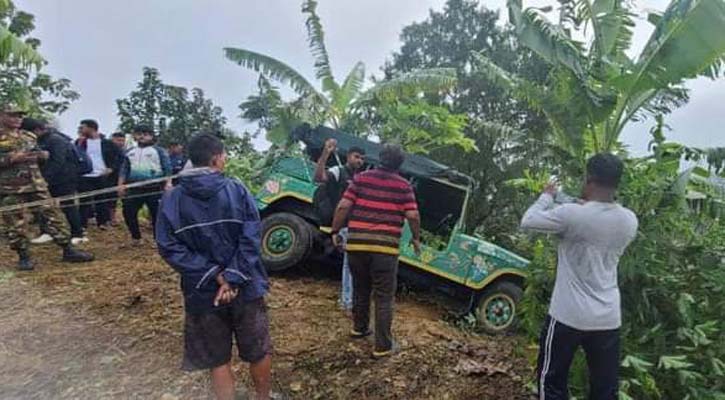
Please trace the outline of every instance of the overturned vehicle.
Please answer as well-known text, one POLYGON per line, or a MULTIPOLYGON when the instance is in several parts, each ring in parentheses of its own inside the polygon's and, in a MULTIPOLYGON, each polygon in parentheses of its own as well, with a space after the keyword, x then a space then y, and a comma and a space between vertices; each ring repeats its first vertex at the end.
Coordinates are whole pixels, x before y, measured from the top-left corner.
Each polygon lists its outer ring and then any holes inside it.
MULTIPOLYGON (((465 234, 466 211, 474 183, 471 178, 448 167, 418 155, 407 155, 400 172, 413 185, 419 205, 422 227, 422 252, 417 256, 410 244, 411 233, 406 224, 401 242, 399 275, 405 280, 440 290, 467 304, 465 311, 472 311, 485 331, 496 333, 510 330, 515 324, 528 263, 526 259, 480 238, 465 234)), ((339 256, 330 243, 330 228, 320 225, 313 209, 313 198, 317 185, 314 181, 315 163, 327 139, 334 138, 338 144, 338 157, 331 157, 331 166, 341 162, 349 148, 358 147, 366 150, 366 169, 379 165, 380 144, 324 127, 301 126, 291 133, 292 139, 305 143, 305 154, 297 157, 279 157, 261 172, 264 183, 255 197, 263 220, 262 253, 264 264, 272 272, 284 270, 314 259, 339 256)))

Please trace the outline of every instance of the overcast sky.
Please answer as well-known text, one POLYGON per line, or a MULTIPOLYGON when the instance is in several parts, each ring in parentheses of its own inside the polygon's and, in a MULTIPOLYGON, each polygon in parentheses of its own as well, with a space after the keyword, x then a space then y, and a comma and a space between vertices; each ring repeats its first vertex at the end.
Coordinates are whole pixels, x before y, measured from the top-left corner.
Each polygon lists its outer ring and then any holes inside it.
MULTIPOLYGON (((14 0, 19 8, 35 14, 37 28, 34 35, 42 41, 42 53, 49 62, 48 72, 71 79, 82 98, 59 118, 63 130, 72 134, 81 118, 96 118, 105 132, 113 131, 117 124, 115 99, 126 96, 140 79, 143 65, 159 68, 164 82, 175 85, 202 88, 208 97, 223 108, 232 128, 240 130, 246 125, 238 118, 237 104, 255 90, 257 76, 223 58, 222 48, 228 46, 245 48, 265 53, 288 63, 313 80, 312 59, 307 48, 303 16, 300 12, 301 0, 137 0, 111 1, 85 0, 14 0)), ((429 9, 441 9, 445 0, 320 0, 318 11, 322 19, 334 74, 341 80, 357 61, 363 61, 371 73, 379 74, 381 65, 399 45, 399 33, 404 26, 426 18, 429 9)), ((669 137, 692 146, 725 146, 725 80, 713 81, 700 79, 687 84, 692 90, 690 103, 671 114, 666 121, 673 128, 669 137)), ((646 149, 650 123, 634 124, 625 132, 623 139, 638 154, 646 149)), ((637 27, 635 43, 641 47, 651 31, 647 23, 642 20, 637 27)), ((664 9, 667 0, 635 0, 639 9, 664 9)), ((505 0, 482 1, 491 9, 502 9, 505 0)))

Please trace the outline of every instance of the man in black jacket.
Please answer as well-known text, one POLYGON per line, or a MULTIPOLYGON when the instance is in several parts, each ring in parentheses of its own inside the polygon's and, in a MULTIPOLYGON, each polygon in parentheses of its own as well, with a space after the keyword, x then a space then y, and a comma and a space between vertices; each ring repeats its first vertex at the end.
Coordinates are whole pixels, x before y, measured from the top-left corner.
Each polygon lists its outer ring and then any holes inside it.
MULTIPOLYGON (((115 186, 118 176, 119 169, 124 156, 121 150, 110 140, 103 137, 98 130, 98 123, 94 120, 81 120, 80 127, 83 137, 77 140, 80 147, 91 158, 93 165, 93 171, 81 177, 79 186, 80 192, 86 192, 109 188, 115 186)), ((87 203, 92 200, 95 208, 96 224, 102 229, 106 229, 111 220, 109 203, 113 201, 115 193, 103 193, 83 201, 87 203)), ((87 228, 87 222, 91 213, 91 205, 85 205, 80 207, 82 227, 87 228)))
MULTIPOLYGON (((22 129, 36 134, 39 149, 49 152, 49 158, 41 164, 41 172, 48 185, 51 196, 58 197, 72 195, 77 193, 78 185, 77 163, 74 159, 74 155, 70 138, 55 130, 47 127, 45 121, 29 118, 25 118, 22 125, 22 129)), ((74 245, 87 240, 83 233, 79 210, 74 201, 70 200, 59 203, 71 229, 71 240, 74 245)))

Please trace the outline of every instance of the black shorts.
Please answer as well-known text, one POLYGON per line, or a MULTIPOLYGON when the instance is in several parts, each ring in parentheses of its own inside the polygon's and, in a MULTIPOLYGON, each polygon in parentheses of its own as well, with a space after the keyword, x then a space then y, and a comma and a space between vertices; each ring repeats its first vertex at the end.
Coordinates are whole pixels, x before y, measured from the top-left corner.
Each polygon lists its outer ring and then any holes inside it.
POLYGON ((184 337, 185 347, 182 369, 190 371, 215 368, 230 362, 232 353, 232 338, 234 335, 240 357, 244 362, 255 363, 260 361, 271 352, 271 342, 269 334, 269 322, 267 314, 267 308, 263 298, 250 301, 244 301, 238 297, 229 307, 209 313, 201 314, 194 314, 186 313, 184 337))

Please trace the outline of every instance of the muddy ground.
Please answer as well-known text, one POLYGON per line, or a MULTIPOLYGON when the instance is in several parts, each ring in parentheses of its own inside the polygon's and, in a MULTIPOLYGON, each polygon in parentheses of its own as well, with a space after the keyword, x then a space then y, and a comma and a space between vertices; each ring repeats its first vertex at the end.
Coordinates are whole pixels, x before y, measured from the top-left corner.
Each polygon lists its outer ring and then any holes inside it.
MULTIPOLYGON (((206 373, 185 373, 180 370, 183 310, 177 276, 158 256, 150 243, 140 248, 121 248, 127 237, 122 227, 109 232, 90 231, 92 242, 84 247, 96 253, 97 261, 84 265, 67 265, 59 262, 59 250, 53 245, 32 248, 39 265, 35 272, 21 273, 14 270, 15 256, 2 244, 0 255, 0 399, 210 399, 206 373)), ((372 342, 348 340, 349 320, 336 308, 338 281, 309 266, 303 270, 270 278, 272 289, 268 299, 275 351, 273 371, 274 391, 283 399, 527 399, 525 385, 531 374, 525 355, 530 353, 516 337, 494 337, 471 335, 444 321, 447 311, 426 293, 408 292, 398 298, 394 330, 402 351, 389 359, 378 361, 371 359, 372 342)), ((249 383, 244 364, 235 361, 241 400, 249 383)))

